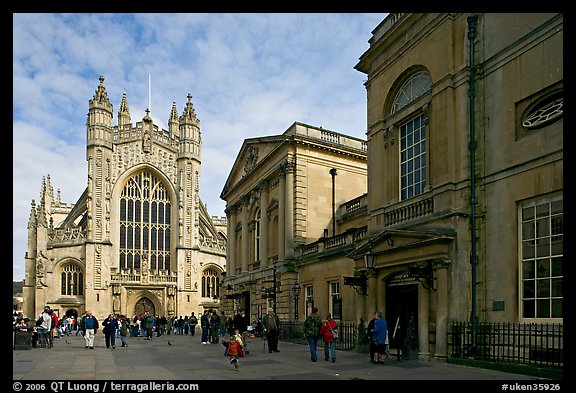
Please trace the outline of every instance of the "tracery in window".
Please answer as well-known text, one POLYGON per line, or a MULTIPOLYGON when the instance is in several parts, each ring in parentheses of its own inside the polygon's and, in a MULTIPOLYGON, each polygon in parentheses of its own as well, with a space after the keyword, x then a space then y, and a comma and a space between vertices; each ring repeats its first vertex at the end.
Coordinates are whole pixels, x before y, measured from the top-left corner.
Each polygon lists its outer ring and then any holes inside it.
POLYGON ((201 284, 202 288, 201 289, 202 297, 208 297, 212 298, 220 296, 219 292, 220 292, 220 280, 219 273, 215 269, 209 268, 203 271, 201 280, 201 284))
POLYGON ((62 268, 61 279, 61 295, 66 296, 75 296, 73 295, 81 296, 83 295, 84 279, 81 267, 75 264, 71 263, 66 265, 62 268))
POLYGON ((563 116, 563 97, 558 94, 555 94, 532 108, 522 123, 523 127, 529 130, 543 127, 554 122, 563 116))
POLYGON ((397 93, 392 106, 391 114, 395 113, 429 91, 431 90, 432 84, 431 78, 428 72, 424 71, 420 71, 412 75, 406 80, 397 93))
POLYGON ((121 269, 128 269, 131 273, 136 269, 140 269, 142 260, 147 259, 149 269, 155 274, 162 270, 170 271, 170 238, 171 230, 170 226, 171 208, 170 198, 167 190, 161 181, 149 172, 143 171, 128 179, 122 191, 120 198, 120 246, 119 265, 121 269))

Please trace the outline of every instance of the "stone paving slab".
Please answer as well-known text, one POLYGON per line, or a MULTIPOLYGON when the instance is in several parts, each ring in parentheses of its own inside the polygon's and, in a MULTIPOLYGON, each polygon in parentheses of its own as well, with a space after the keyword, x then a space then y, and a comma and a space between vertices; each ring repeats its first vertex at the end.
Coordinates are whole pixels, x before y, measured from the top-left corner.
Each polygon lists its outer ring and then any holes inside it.
POLYGON ((94 350, 86 349, 83 337, 75 335, 54 340, 54 348, 34 348, 26 350, 13 350, 13 380, 44 380, 48 381, 71 380, 123 380, 127 381, 208 380, 337 380, 487 380, 529 381, 538 379, 530 376, 424 360, 398 361, 394 356, 383 365, 370 364, 368 354, 360 354, 354 351, 337 351, 337 359, 335 363, 323 361, 323 348, 318 349, 319 361, 311 362, 307 345, 279 342, 280 353, 270 353, 260 350, 263 341, 258 338, 247 342, 251 353, 240 359, 239 371, 235 372, 224 353, 224 347, 220 344, 202 345, 198 336, 166 335, 149 340, 128 337, 128 347, 122 349, 119 338, 115 349, 107 349, 104 344, 104 336, 100 333, 96 337, 94 350))

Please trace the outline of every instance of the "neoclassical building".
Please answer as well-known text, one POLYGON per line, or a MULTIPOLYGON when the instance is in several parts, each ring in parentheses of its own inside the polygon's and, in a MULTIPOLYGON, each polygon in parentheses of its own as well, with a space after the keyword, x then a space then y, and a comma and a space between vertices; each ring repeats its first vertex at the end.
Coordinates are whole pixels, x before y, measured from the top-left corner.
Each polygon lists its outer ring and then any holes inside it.
POLYGON ((373 30, 369 48, 361 57, 355 68, 366 75, 368 168, 367 235, 349 255, 355 262, 357 275, 364 276, 367 282, 367 296, 360 296, 359 314, 366 316, 376 309, 384 311, 389 324, 404 326, 411 315, 416 319, 420 357, 446 358, 449 323, 456 321, 563 323, 563 15, 543 13, 521 14, 407 13, 389 15, 373 30), (365 265, 366 255, 375 262, 374 267, 365 265))
MULTIPOLYGON (((245 139, 220 196, 225 201, 228 224, 226 274, 223 284, 223 308, 227 313, 242 306, 253 319, 265 313, 267 307, 274 307, 282 320, 303 319, 310 305, 315 301, 323 304, 333 297, 337 299, 340 292, 339 281, 343 271, 337 265, 323 272, 321 277, 299 276, 300 247, 321 237, 334 237, 335 233, 339 234, 343 227, 338 221, 337 211, 340 205, 366 193, 367 173, 366 141, 322 128, 295 122, 283 134, 245 139), (297 281, 301 286, 301 296, 295 300, 293 288, 297 281), (330 278, 323 280, 328 270, 330 278)), ((353 272, 353 265, 348 258, 349 271, 353 272)), ((341 288, 345 291, 354 291, 350 288, 341 288)))
POLYGON ((109 100, 102 77, 93 97, 89 102, 86 152, 87 166, 86 189, 75 203, 64 203, 60 197, 60 189, 55 196, 49 174, 42 182, 38 204, 33 199, 28 226, 28 247, 25 258, 24 301, 23 314, 33 317, 47 304, 60 315, 78 315, 89 309, 100 319, 112 312, 131 316, 149 310, 152 314, 168 316, 201 312, 204 308, 219 309, 220 281, 225 268, 227 223, 225 217, 211 217, 200 198, 201 150, 202 145, 200 125, 189 94, 181 116, 177 114, 176 102, 172 104, 167 130, 155 126, 148 110, 140 123, 132 124, 126 93, 121 99, 117 119, 117 125, 113 125, 113 106, 109 100))

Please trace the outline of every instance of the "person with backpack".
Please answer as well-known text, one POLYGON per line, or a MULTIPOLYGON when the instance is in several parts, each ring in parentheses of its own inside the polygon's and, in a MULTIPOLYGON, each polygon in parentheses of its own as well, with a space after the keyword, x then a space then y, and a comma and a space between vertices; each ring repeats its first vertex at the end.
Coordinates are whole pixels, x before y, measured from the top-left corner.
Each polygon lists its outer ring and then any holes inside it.
POLYGON ((312 312, 306 319, 304 323, 304 335, 306 336, 309 346, 311 358, 312 363, 317 361, 317 344, 320 333, 320 328, 322 324, 322 320, 318 313, 318 308, 313 306, 312 312))
POLYGON ((38 335, 40 339, 40 343, 41 347, 46 348, 52 348, 52 343, 48 336, 51 327, 52 319, 51 312, 49 308, 45 308, 36 320, 36 330, 38 335))

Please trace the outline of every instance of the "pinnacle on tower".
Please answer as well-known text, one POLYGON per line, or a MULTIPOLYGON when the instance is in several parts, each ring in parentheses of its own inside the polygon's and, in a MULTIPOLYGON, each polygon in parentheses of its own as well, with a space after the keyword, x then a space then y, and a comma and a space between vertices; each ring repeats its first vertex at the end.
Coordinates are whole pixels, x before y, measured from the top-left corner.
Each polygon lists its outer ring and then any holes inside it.
POLYGON ((188 100, 187 103, 185 107, 182 115, 180 118, 181 123, 191 123, 199 127, 199 120, 196 116, 196 115, 192 102, 192 96, 189 92, 187 96, 188 100))
POLYGON ((123 95, 118 113, 118 126, 130 125, 131 123, 131 118, 130 114, 129 107, 126 96, 126 92, 124 92, 123 95))

